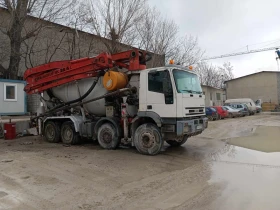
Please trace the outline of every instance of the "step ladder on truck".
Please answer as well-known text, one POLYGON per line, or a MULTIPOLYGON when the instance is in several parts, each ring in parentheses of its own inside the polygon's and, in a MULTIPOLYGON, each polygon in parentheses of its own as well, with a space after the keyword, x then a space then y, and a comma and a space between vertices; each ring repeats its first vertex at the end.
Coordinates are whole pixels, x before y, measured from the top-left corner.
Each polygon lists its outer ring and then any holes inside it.
POLYGON ((189 137, 200 134, 208 125, 208 121, 205 115, 205 100, 197 74, 188 68, 172 64, 161 67, 146 69, 146 62, 152 58, 149 53, 135 49, 114 54, 102 53, 95 57, 53 62, 27 69, 23 75, 27 83, 24 89, 27 94, 40 94, 43 106, 42 112, 31 118, 33 125, 39 127, 39 133, 49 142, 57 142, 61 141, 65 144, 78 144, 82 138, 97 140, 101 147, 107 149, 115 149, 121 144, 132 145, 142 154, 155 155, 160 152, 165 141, 172 146, 179 146, 185 143, 189 137))

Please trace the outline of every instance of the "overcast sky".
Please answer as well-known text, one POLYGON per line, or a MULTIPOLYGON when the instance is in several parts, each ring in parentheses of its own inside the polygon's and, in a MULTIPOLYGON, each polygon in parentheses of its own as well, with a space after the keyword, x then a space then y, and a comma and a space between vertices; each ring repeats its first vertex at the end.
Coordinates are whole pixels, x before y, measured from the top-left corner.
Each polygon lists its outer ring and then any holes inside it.
MULTIPOLYGON (((249 44, 249 50, 278 46, 280 46, 280 0, 187 0, 149 0, 151 5, 157 7, 163 15, 174 20, 179 25, 181 34, 192 34, 198 37, 200 47, 206 50, 206 57, 226 54, 234 52, 246 51, 249 44)), ((244 55, 212 60, 208 61, 216 65, 221 64, 226 61, 230 61, 234 68, 234 73, 235 77, 241 76, 259 71, 277 71, 277 65, 275 51, 270 51, 244 55)))

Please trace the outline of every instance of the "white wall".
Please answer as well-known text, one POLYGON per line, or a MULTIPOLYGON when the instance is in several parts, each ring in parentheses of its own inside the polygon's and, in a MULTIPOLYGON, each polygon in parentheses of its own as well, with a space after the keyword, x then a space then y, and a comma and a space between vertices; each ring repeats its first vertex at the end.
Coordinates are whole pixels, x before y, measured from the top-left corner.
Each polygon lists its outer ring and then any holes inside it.
POLYGON ((25 114, 26 112, 26 95, 23 89, 25 85, 23 81, 14 80, 10 80, 0 79, 0 115, 18 115, 25 114), (10 85, 16 85, 16 100, 14 101, 9 101, 5 100, 5 84, 10 85))

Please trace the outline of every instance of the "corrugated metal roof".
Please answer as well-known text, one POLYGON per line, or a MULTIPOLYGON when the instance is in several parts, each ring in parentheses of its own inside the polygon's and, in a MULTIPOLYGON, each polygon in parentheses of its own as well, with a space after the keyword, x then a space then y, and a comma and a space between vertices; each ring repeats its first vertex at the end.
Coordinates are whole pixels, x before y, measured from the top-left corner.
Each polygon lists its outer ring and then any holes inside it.
POLYGON ((225 81, 224 82, 224 83, 239 79, 250 76, 262 73, 280 73, 279 71, 260 71, 262 72, 258 72, 250 74, 240 77, 225 81))

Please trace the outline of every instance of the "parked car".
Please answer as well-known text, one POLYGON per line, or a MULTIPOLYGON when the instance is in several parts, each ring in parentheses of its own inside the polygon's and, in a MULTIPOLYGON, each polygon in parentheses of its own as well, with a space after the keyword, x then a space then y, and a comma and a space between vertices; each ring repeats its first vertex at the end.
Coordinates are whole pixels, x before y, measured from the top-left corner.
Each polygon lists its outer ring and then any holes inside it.
POLYGON ((228 113, 228 117, 231 118, 238 117, 242 115, 240 110, 233 108, 229 106, 223 106, 226 110, 227 108, 228 113))
POLYGON ((206 115, 209 120, 213 120, 213 121, 217 119, 218 119, 218 114, 216 110, 216 109, 209 107, 204 108, 206 109, 206 115))
POLYGON ((250 115, 254 115, 256 112, 256 107, 255 103, 252 99, 248 98, 241 98, 237 99, 228 99, 226 100, 224 105, 227 106, 230 104, 241 104, 239 103, 246 104, 248 107, 250 115))
POLYGON ((212 108, 216 109, 216 110, 218 114, 218 119, 223 119, 228 117, 228 112, 224 107, 220 106, 213 106, 212 108))
POLYGON ((242 115, 240 116, 244 116, 242 117, 250 115, 248 106, 245 104, 229 104, 230 107, 240 110, 242 115))
POLYGON ((260 105, 256 105, 256 112, 259 113, 262 111, 262 107, 260 105))

